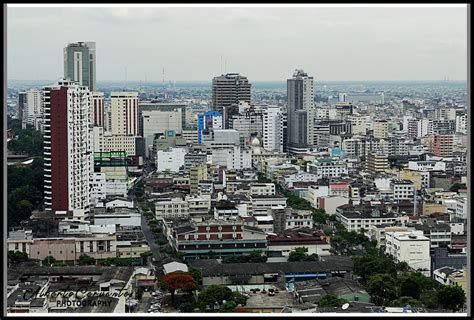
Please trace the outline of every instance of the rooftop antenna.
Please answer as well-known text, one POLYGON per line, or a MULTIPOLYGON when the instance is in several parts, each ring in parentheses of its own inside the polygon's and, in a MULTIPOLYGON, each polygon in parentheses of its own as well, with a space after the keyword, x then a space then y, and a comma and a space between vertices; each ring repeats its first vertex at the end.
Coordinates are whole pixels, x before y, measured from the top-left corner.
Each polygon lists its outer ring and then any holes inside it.
POLYGON ((227 60, 225 60, 225 73, 227 73, 227 60))
POLYGON ((221 70, 221 74, 223 74, 223 58, 221 54, 221 66, 220 64, 221 70))
POLYGON ((125 65, 125 86, 127 86, 127 68, 125 65))
POLYGON ((162 73, 162 84, 164 88, 165 71, 164 67, 163 66, 162 73))

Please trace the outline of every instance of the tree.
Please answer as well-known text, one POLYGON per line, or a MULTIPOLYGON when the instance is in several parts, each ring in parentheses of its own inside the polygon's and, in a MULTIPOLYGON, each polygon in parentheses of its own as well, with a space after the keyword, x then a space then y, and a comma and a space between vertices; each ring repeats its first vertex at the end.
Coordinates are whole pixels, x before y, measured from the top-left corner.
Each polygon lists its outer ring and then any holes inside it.
POLYGON ((376 274, 371 277, 370 278, 367 284, 367 291, 371 296, 374 303, 379 306, 384 305, 389 301, 393 300, 397 297, 395 280, 393 276, 389 274, 383 273, 385 274, 376 274))
MULTIPOLYGON (((197 305, 201 311, 205 311, 209 308, 212 309, 214 305, 218 304, 222 304, 223 301, 231 301, 233 297, 233 294, 231 289, 227 287, 215 285, 212 285, 199 292, 197 305)), ((235 295, 234 298, 235 300, 235 295)))
POLYGON ((14 251, 10 250, 7 255, 9 264, 17 264, 28 260, 28 256, 27 253, 22 252, 18 251, 14 251))
POLYGON ((190 291, 197 289, 197 284, 192 275, 186 274, 178 271, 167 274, 163 276, 158 279, 158 283, 161 289, 168 291, 171 295, 174 304, 175 298, 175 294, 177 290, 190 291))
POLYGON ((318 261, 320 257, 316 254, 307 255, 308 249, 305 247, 298 247, 296 248, 290 252, 288 259, 289 262, 304 261, 318 261))
POLYGON ((324 209, 314 209, 313 212, 312 216, 313 218, 313 222, 318 225, 321 225, 326 224, 329 219, 329 216, 324 209))
POLYGON ((52 256, 49 256, 45 257, 42 261, 42 265, 45 266, 49 266, 56 263, 58 261, 52 256))
POLYGON ((450 310, 454 312, 461 310, 466 302, 466 296, 464 290, 460 286, 454 285, 450 285, 448 286, 444 286, 437 290, 437 299, 439 304, 445 309, 450 310))
POLYGON ((343 299, 331 294, 330 294, 323 296, 318 303, 318 307, 324 308, 325 307, 340 307, 344 304, 348 302, 347 300, 343 299))
POLYGON ((179 311, 183 313, 190 313, 194 312, 195 306, 196 308, 196 304, 191 302, 184 302, 186 303, 181 303, 178 307, 179 311))
POLYGON ((461 189, 466 189, 466 184, 458 183, 453 184, 450 188, 449 191, 454 192, 458 192, 460 188, 461 189))
POLYGON ((191 275, 198 285, 201 285, 202 283, 202 274, 200 270, 196 268, 192 267, 189 267, 189 269, 188 273, 191 275))
POLYGON ((138 288, 135 294, 135 298, 138 300, 142 300, 141 299, 143 295, 144 291, 142 287, 138 287, 138 288))
POLYGON ((234 301, 227 301, 221 305, 219 309, 219 313, 230 313, 235 312, 237 305, 234 301))
POLYGON ((398 282, 400 285, 400 296, 406 296, 411 297, 419 301, 422 290, 429 290, 433 288, 433 280, 424 276, 424 275, 418 272, 405 272, 400 274, 398 278, 398 282))
POLYGON ((393 300, 389 303, 389 306, 394 307, 404 307, 408 305, 409 305, 412 307, 421 307, 424 305, 420 301, 410 296, 402 296, 397 299, 393 300))
POLYGON ((80 265, 94 265, 96 262, 96 260, 88 255, 84 254, 81 254, 83 255, 80 255, 78 260, 80 265))
POLYGON ((430 289, 432 290, 425 290, 421 292, 420 296, 420 300, 426 308, 433 309, 437 309, 439 308, 437 300, 438 300, 437 293, 438 292, 434 289, 430 289))
POLYGON ((354 273, 361 277, 361 282, 366 283, 371 276, 378 273, 386 273, 391 275, 395 277, 397 273, 395 263, 392 257, 388 255, 382 254, 380 255, 372 253, 363 256, 357 257, 353 257, 352 259, 354 263, 354 273))

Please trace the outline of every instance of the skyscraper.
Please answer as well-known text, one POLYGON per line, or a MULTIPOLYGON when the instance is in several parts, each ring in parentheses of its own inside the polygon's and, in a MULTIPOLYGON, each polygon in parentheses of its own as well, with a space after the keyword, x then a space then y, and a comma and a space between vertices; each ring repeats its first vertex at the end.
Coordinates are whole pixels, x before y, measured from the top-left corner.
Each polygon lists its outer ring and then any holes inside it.
POLYGON ((297 68, 292 78, 287 80, 287 131, 288 137, 287 141, 289 148, 302 148, 313 145, 313 136, 314 108, 314 100, 313 77, 308 76, 303 70, 297 68))
POLYGON ((263 111, 263 148, 270 151, 276 151, 283 152, 283 124, 284 118, 281 106, 267 106, 263 111))
POLYGON ((111 92, 111 130, 112 134, 121 135, 132 135, 137 136, 139 135, 138 102, 138 92, 111 92))
POLYGON ((89 211, 89 202, 90 198, 89 187, 92 159, 92 150, 90 120, 90 94, 89 89, 69 80, 61 80, 55 85, 44 88, 44 167, 45 211, 62 211, 78 209, 89 211))
POLYGON ((104 99, 104 93, 102 92, 92 92, 91 94, 92 100, 91 113, 92 111, 91 119, 93 126, 96 126, 105 127, 105 120, 104 99))
POLYGON ((237 73, 229 73, 218 77, 214 77, 212 83, 212 104, 213 110, 219 112, 223 115, 223 119, 225 128, 229 128, 229 120, 233 115, 238 113, 238 109, 239 101, 244 101, 250 104, 251 96, 251 85, 246 77, 242 76, 237 73))
POLYGON ((64 48, 64 78, 77 82, 81 85, 87 86, 91 92, 96 90, 96 51, 95 42, 78 42, 68 44, 68 46, 64 48))

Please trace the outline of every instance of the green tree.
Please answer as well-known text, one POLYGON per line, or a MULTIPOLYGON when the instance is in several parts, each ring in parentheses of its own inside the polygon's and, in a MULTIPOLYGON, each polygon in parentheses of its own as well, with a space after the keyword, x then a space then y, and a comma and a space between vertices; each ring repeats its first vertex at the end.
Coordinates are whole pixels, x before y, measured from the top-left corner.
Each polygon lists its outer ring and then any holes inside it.
POLYGON ((219 309, 219 313, 230 313, 234 312, 237 306, 237 304, 233 301, 227 301, 221 305, 219 309))
POLYGON ((388 255, 382 254, 380 255, 371 253, 373 254, 367 254, 363 256, 357 257, 353 257, 352 259, 354 263, 354 273, 361 277, 361 283, 367 283, 368 279, 373 275, 379 273, 385 273, 389 274, 394 277, 397 275, 396 265, 392 257, 388 255))
POLYGON ((194 312, 195 307, 196 309, 196 304, 192 302, 183 302, 185 303, 181 303, 178 307, 179 311, 183 313, 190 313, 194 312))
POLYGON ((449 191, 454 192, 458 192, 460 188, 461 189, 467 189, 466 184, 460 183, 456 183, 454 184, 450 187, 449 191))
POLYGON ((80 254, 78 261, 80 265, 94 265, 96 262, 96 260, 92 257, 86 254, 82 254, 81 256, 80 254))
POLYGON ((137 300, 141 300, 142 297, 144 292, 143 288, 139 287, 138 287, 137 291, 136 289, 135 297, 137 300))
POLYGON ((310 255, 307 254, 308 250, 306 247, 298 247, 296 248, 290 252, 288 259, 289 262, 306 261, 317 261, 319 260, 319 256, 315 253, 310 255))
POLYGON ((14 251, 10 250, 7 255, 9 265, 10 264, 17 264, 28 260, 28 256, 26 253, 18 251, 14 251))
POLYGON ((444 286, 437 290, 437 298, 438 302, 443 308, 451 311, 456 312, 462 309, 466 302, 466 298, 464 290, 460 286, 454 285, 450 285, 448 286, 444 286))
POLYGON ((397 297, 397 293, 395 280, 393 276, 389 274, 383 273, 385 274, 376 274, 371 277, 368 281, 367 286, 367 291, 371 296, 374 303, 379 306, 384 305, 389 301, 393 300, 397 297))
POLYGON ((45 257, 42 261, 42 265, 45 266, 49 266, 56 263, 58 261, 52 256, 49 256, 45 257))
POLYGON ((390 303, 389 301, 389 306, 394 307, 406 307, 404 306, 409 305, 412 307, 417 307, 415 308, 422 307, 423 305, 423 303, 416 299, 410 296, 402 296, 397 299, 393 300, 390 303))
POLYGON ((212 285, 199 292, 197 304, 199 309, 202 311, 205 311, 217 304, 221 305, 223 301, 231 301, 233 297, 232 290, 227 287, 215 285, 212 285))
POLYGON ((340 307, 344 304, 348 302, 347 300, 343 299, 331 294, 330 294, 323 296, 318 303, 318 306, 322 308, 325 307, 340 307))
POLYGON ((324 209, 314 209, 313 212, 312 216, 313 218, 313 222, 317 225, 321 225, 326 224, 328 219, 329 219, 329 216, 324 209))
POLYGON ((431 309, 439 309, 437 292, 434 288, 429 290, 425 290, 421 292, 420 296, 420 300, 426 308, 431 309))
POLYGON ((188 273, 191 274, 198 285, 202 285, 202 274, 200 270, 196 268, 192 267, 189 267, 188 273))
POLYGON ((433 288, 433 279, 426 277, 422 274, 418 272, 405 272, 400 274, 398 278, 398 282, 400 285, 400 296, 409 296, 419 301, 421 293, 424 290, 429 290, 433 288))

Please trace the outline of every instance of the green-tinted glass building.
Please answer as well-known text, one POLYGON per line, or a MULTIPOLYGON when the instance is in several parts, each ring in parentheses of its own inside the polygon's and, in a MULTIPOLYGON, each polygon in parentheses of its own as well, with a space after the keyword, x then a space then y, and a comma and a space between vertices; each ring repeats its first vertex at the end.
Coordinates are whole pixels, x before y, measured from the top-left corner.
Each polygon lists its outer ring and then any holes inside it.
POLYGON ((79 42, 67 44, 69 45, 64 48, 64 77, 80 84, 88 87, 90 91, 96 91, 96 57, 95 42, 79 42))

